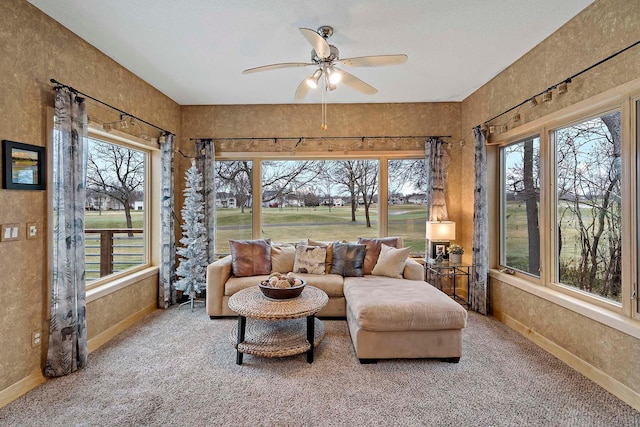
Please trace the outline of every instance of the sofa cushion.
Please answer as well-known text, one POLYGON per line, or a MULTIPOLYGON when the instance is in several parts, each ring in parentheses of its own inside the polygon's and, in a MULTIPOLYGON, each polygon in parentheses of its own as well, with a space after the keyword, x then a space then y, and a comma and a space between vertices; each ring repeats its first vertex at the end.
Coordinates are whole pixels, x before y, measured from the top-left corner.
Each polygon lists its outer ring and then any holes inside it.
POLYGON ((394 278, 402 278, 403 273, 408 255, 409 257, 410 247, 397 249, 382 243, 380 254, 371 274, 378 276, 386 276, 394 278))
POLYGON ((343 288, 344 279, 341 275, 333 274, 314 274, 296 273, 295 276, 306 281, 306 285, 316 287, 324 291, 330 298, 335 297, 344 297, 343 288))
POLYGON ((269 275, 257 275, 259 276, 241 277, 231 277, 225 282, 224 289, 224 296, 230 296, 241 290, 254 286, 257 286, 260 281, 264 280, 268 280, 269 275))
POLYGON ((290 244, 281 244, 277 245, 271 245, 271 271, 274 272, 287 273, 293 271, 293 269, 295 258, 295 253, 296 249, 294 245, 290 244))
POLYGON ((260 239, 256 240, 229 240, 232 259, 232 267, 233 275, 239 277, 253 276, 263 274, 271 274, 271 253, 270 240, 260 239))
POLYGON ((324 274, 325 272, 326 246, 316 246, 297 244, 296 249, 293 272, 296 273, 324 274))
POLYGON ((465 328, 467 315, 466 310, 448 296, 426 282, 377 276, 367 276, 362 278, 350 277, 344 279, 344 294, 347 301, 347 306, 362 329, 373 331, 443 330, 465 328))
POLYGON ((345 277, 361 277, 364 275, 363 270, 363 264, 365 255, 366 247, 365 245, 352 244, 337 242, 333 243, 333 254, 330 271, 331 274, 338 274, 345 277))
POLYGON ((363 270, 365 275, 370 275, 377 262, 382 243, 397 248, 402 246, 400 238, 396 237, 390 237, 377 239, 363 238, 359 238, 357 243, 366 245, 366 251, 363 270))

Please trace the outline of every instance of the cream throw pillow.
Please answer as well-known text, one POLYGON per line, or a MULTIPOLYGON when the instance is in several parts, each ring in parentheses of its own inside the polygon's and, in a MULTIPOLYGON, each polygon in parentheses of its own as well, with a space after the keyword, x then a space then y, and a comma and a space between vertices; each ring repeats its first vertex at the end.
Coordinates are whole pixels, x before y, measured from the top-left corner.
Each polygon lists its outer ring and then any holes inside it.
POLYGON ((405 264, 410 252, 411 247, 397 249, 382 243, 379 257, 376 264, 372 270, 371 275, 386 276, 394 278, 401 278, 405 267, 405 264))

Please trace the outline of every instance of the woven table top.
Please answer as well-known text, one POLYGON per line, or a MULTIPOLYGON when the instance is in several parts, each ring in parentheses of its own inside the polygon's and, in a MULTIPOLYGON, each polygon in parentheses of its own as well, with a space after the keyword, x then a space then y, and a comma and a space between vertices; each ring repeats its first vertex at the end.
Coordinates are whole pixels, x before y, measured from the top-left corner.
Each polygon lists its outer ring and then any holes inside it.
POLYGON ((301 295, 295 298, 279 300, 271 299, 264 296, 257 285, 254 287, 244 289, 236 293, 229 298, 228 305, 230 309, 245 317, 264 320, 294 319, 309 316, 315 314, 328 304, 328 297, 325 292, 315 287, 306 285, 301 295))

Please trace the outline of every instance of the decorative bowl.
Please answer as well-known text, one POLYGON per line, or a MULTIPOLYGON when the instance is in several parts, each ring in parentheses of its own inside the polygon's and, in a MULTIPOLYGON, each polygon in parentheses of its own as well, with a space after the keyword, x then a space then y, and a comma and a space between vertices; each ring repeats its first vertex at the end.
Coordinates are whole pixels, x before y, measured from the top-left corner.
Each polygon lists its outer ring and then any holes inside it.
POLYGON ((263 294, 267 297, 273 299, 289 299, 297 297, 302 293, 306 284, 306 281, 301 279, 302 284, 294 287, 284 288, 276 288, 267 286, 261 282, 258 285, 263 294))

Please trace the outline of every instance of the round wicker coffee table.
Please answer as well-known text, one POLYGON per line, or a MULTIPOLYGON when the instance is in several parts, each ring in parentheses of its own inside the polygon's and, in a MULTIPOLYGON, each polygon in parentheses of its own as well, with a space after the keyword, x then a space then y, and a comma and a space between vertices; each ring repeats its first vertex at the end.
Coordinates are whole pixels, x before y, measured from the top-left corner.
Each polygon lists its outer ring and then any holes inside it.
POLYGON ((291 299, 277 300, 265 297, 257 286, 239 291, 230 297, 228 303, 230 309, 238 313, 238 323, 232 330, 229 337, 237 351, 236 363, 241 366, 244 353, 267 357, 282 357, 307 352, 307 362, 312 363, 314 347, 322 341, 325 333, 324 324, 314 316, 319 311, 328 303, 328 297, 325 292, 312 286, 306 286, 300 296, 291 299), (247 326, 247 318, 252 319, 247 326))

